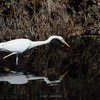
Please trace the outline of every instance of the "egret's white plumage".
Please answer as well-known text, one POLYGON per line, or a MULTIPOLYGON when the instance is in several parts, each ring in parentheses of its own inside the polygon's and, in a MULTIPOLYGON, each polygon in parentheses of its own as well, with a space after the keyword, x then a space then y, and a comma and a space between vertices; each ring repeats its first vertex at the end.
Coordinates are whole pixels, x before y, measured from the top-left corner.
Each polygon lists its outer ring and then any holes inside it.
POLYGON ((34 47, 42 45, 49 43, 52 39, 57 39, 64 43, 69 47, 70 47, 64 40, 61 36, 50 36, 47 40, 43 41, 30 41, 32 40, 21 38, 23 39, 17 39, 11 40, 7 42, 4 42, 0 43, 0 51, 3 51, 10 52, 12 53, 8 55, 3 58, 4 59, 14 54, 16 54, 16 65, 18 65, 18 56, 19 54, 24 52, 34 47))
POLYGON ((4 42, 0 43, 0 50, 10 52, 14 52, 21 53, 25 51, 30 47, 31 43, 31 41, 27 39, 14 39, 16 40, 7 41, 9 42, 4 42))

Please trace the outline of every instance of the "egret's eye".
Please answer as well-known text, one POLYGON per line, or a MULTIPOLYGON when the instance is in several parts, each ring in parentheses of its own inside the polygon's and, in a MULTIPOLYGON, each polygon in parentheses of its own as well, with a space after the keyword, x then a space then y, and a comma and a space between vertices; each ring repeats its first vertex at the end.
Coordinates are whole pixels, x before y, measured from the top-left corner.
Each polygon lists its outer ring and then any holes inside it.
POLYGON ((64 42, 64 39, 61 39, 62 42, 64 42))

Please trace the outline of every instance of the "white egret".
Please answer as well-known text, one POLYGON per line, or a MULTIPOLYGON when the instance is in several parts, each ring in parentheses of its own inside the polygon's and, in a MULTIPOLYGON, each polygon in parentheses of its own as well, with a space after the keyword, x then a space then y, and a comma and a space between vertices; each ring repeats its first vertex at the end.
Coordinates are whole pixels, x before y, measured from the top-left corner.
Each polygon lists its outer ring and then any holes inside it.
POLYGON ((53 35, 55 36, 50 36, 47 40, 43 41, 32 41, 28 39, 20 38, 21 39, 16 39, 5 42, 0 43, 0 51, 3 51, 10 52, 10 54, 2 58, 4 59, 12 55, 16 54, 16 65, 18 65, 18 58, 19 54, 20 54, 34 47, 46 44, 50 42, 51 40, 56 39, 57 39, 64 43, 69 47, 70 47, 61 36, 57 36, 53 35))

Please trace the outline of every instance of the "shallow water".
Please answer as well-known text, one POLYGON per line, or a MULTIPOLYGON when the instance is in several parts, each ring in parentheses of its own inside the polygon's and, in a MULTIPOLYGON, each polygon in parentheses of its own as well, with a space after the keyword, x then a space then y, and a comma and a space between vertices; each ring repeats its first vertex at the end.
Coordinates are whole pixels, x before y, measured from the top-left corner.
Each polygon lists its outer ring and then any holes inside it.
POLYGON ((85 79, 74 79, 70 77, 70 76, 66 74, 64 78, 62 78, 62 75, 57 78, 54 79, 42 76, 37 76, 28 72, 27 73, 14 71, 9 71, 11 72, 4 73, 0 73, 0 100, 34 100, 68 100, 87 100, 99 100, 99 95, 100 91, 99 86, 100 88, 100 84, 96 82, 94 83, 87 83, 83 80, 85 79))
POLYGON ((50 79, 47 77, 41 76, 37 76, 33 74, 30 74, 30 72, 24 73, 25 72, 10 71, 6 73, 0 73, 0 100, 3 99, 7 99, 12 100, 10 99, 17 100, 24 100, 22 99, 27 100, 25 99, 29 100, 46 99, 50 98, 53 99, 59 98, 60 100, 63 96, 62 95, 63 92, 61 92, 60 87, 61 87, 60 85, 62 81, 62 75, 55 79, 51 79, 50 77, 50 79))

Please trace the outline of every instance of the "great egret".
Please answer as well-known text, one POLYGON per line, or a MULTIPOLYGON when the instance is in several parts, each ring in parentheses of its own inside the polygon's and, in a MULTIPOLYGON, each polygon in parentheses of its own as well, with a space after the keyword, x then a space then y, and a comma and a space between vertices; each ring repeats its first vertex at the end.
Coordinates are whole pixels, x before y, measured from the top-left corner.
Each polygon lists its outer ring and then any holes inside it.
POLYGON ((56 39, 57 39, 64 43, 69 47, 70 47, 61 36, 50 36, 47 40, 43 41, 32 41, 28 39, 20 38, 21 39, 16 39, 5 42, 0 43, 0 51, 12 52, 10 54, 2 58, 4 59, 12 55, 16 54, 16 65, 18 65, 18 58, 19 54, 20 54, 34 47, 46 44, 50 42, 51 40, 56 39))

